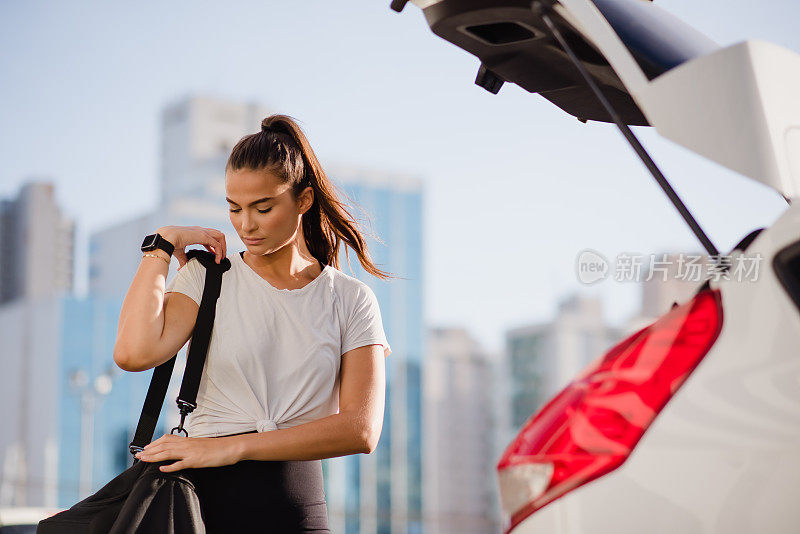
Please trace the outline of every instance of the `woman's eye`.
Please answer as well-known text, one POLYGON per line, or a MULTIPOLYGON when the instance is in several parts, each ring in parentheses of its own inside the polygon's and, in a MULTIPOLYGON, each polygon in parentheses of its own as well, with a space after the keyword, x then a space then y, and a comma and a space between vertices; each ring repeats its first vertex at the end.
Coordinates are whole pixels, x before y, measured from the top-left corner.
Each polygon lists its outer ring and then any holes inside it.
MULTIPOLYGON (((268 213, 273 208, 269 208, 265 210, 256 210, 260 213, 265 214, 263 213, 268 213)), ((232 213, 237 213, 242 210, 238 209, 229 209, 229 212, 232 213)))

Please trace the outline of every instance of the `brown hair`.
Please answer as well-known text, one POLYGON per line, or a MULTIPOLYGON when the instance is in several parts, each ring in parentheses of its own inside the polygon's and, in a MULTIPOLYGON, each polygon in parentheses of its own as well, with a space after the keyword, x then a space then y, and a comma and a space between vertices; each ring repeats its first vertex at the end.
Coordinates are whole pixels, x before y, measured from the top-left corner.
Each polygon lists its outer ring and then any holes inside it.
MULTIPOLYGON (((314 193, 313 205, 302 215, 302 228, 308 251, 323 264, 339 268, 338 254, 341 242, 355 251, 364 269, 371 274, 384 280, 394 276, 377 268, 371 259, 363 235, 364 231, 349 212, 346 205, 339 200, 341 192, 326 176, 306 137, 294 119, 286 115, 275 114, 264 118, 260 132, 243 137, 234 147, 226 165, 226 170, 265 170, 276 175, 284 183, 292 183, 292 193, 295 198, 308 186, 312 186, 314 193)), ((355 204, 347 195, 343 195, 350 203, 355 204)), ((349 253, 345 252, 347 260, 350 266, 349 253)), ((377 236, 370 234, 381 242, 377 236)))

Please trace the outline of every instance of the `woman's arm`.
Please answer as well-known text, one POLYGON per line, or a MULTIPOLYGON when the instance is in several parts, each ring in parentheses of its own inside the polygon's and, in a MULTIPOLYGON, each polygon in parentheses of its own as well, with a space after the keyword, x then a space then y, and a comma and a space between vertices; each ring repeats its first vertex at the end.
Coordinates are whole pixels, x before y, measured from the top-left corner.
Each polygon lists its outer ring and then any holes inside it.
MULTIPOLYGON (((117 336, 113 352, 114 359, 118 366, 127 371, 136 371, 143 370, 133 365, 133 355, 141 354, 160 339, 164 326, 163 303, 166 277, 168 273, 171 256, 162 250, 157 249, 149 253, 162 257, 166 261, 143 255, 138 269, 123 301, 118 322, 117 336)), ((157 231, 168 241, 174 244, 174 236, 160 227, 157 231)))
POLYGON ((175 471, 185 468, 212 467, 233 464, 241 460, 313 460, 375 451, 382 428, 385 392, 385 363, 382 345, 370 345, 350 350, 342 356, 340 391, 340 412, 311 422, 284 429, 215 438, 196 438, 167 434, 147 445, 136 457, 148 463, 174 459, 179 461, 159 467, 164 472, 175 471))
MULTIPOLYGON (((165 294, 167 276, 171 257, 163 250, 157 249, 151 252, 167 261, 143 255, 139 267, 124 299, 119 317, 116 341, 113 352, 113 357, 118 366, 124 370, 135 372, 152 368, 170 359, 188 340, 195 324, 198 307, 189 297, 167 298, 165 294)), ((186 262, 185 246, 196 243, 214 249, 218 263, 226 256, 224 233, 211 228, 170 226, 158 228, 157 233, 176 247, 173 253, 183 267, 186 262)))

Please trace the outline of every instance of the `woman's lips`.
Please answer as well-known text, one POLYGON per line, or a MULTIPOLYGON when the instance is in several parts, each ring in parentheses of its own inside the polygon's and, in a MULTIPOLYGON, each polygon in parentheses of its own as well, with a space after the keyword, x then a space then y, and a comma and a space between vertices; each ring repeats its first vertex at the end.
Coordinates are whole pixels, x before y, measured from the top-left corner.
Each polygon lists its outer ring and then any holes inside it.
POLYGON ((250 239, 244 238, 244 241, 248 244, 257 244, 264 240, 263 239, 250 239))

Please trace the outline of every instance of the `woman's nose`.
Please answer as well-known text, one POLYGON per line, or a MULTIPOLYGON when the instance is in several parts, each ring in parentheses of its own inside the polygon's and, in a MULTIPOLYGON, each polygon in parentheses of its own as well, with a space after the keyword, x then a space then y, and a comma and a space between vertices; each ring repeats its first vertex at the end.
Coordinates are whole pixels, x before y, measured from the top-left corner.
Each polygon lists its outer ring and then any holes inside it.
POLYGON ((252 229, 257 227, 257 226, 254 219, 247 216, 248 215, 243 215, 242 220, 242 229, 246 232, 251 230, 252 229))

